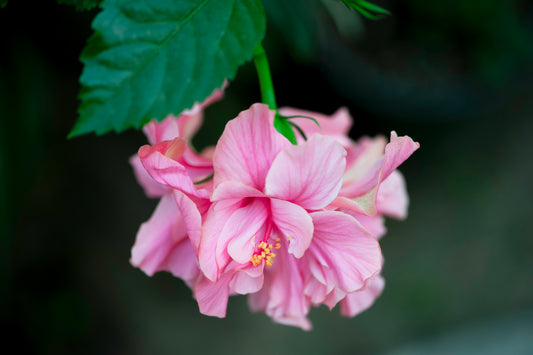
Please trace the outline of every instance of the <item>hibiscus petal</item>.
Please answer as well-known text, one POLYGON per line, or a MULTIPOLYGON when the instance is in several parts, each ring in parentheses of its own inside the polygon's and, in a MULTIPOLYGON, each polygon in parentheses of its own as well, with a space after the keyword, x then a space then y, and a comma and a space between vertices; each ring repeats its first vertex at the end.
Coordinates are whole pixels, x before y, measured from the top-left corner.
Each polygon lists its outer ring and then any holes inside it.
POLYGON ((228 123, 217 144, 213 157, 215 189, 223 181, 237 181, 262 191, 267 173, 275 157, 282 148, 291 144, 273 128, 273 121, 275 112, 271 110, 265 104, 253 104, 251 108, 240 113, 238 117, 228 123))
POLYGON ((266 179, 265 191, 267 195, 292 202, 309 210, 317 210, 326 206, 335 199, 342 185, 342 177, 344 173, 346 150, 332 138, 320 135, 314 135, 303 145, 286 147, 281 151, 273 162, 266 179))
POLYGON ((347 164, 345 173, 343 178, 344 184, 349 185, 356 183, 361 179, 384 154, 387 141, 384 136, 379 135, 374 138, 366 137, 361 138, 347 150, 347 164))
POLYGON ((215 281, 225 268, 232 258, 241 263, 248 263, 255 249, 254 237, 263 226, 268 216, 267 201, 263 199, 254 199, 248 203, 244 200, 224 200, 213 203, 206 216, 202 232, 198 256, 201 269, 209 280, 215 281))
POLYGON ((199 306, 200 311, 202 314, 224 318, 226 315, 227 304, 229 296, 229 283, 232 276, 232 272, 229 272, 222 275, 220 279, 215 283, 204 277, 199 277, 199 279, 195 286, 194 294, 199 306))
POLYGON ((174 115, 170 115, 160 122, 154 119, 147 124, 143 127, 143 131, 148 139, 150 146, 167 140, 171 140, 175 138, 180 137, 180 132, 178 124, 178 117, 172 116, 174 115))
POLYGON ((189 145, 183 154, 183 161, 187 167, 189 174, 194 181, 197 181, 202 179, 213 173, 213 167, 211 158, 198 153, 191 149, 189 145))
POLYGON ((353 211, 344 211, 349 214, 353 217, 371 234, 378 239, 379 239, 386 234, 387 230, 385 226, 385 219, 381 216, 374 216, 372 217, 352 212, 353 211))
POLYGON ((250 204, 237 210, 227 221, 228 231, 232 236, 228 244, 227 250, 231 258, 237 262, 243 264, 249 262, 251 257, 255 250, 257 245, 260 241, 261 236, 259 231, 264 228, 265 223, 269 214, 267 200, 263 199, 254 199, 250 204))
POLYGON ((371 216, 375 215, 377 211, 375 203, 378 190, 381 182, 385 180, 389 175, 419 147, 419 144, 415 142, 408 136, 398 137, 395 132, 391 132, 391 141, 386 147, 384 156, 376 161, 367 173, 358 181, 351 185, 343 187, 340 193, 341 196, 352 198, 364 209, 364 213, 371 216))
MULTIPOLYGON (((196 203, 191 200, 187 195, 182 192, 178 190, 174 190, 173 195, 180 214, 181 214, 184 224, 186 230, 190 240, 193 246, 196 251, 198 250, 201 236, 201 230, 202 218, 200 212, 196 203)), ((193 253, 196 255, 196 252, 193 253)))
POLYGON ((199 105, 195 105, 192 111, 182 114, 177 122, 179 127, 180 137, 190 141, 199 129, 203 123, 203 112, 199 105))
POLYGON ((391 217, 399 219, 403 219, 407 218, 407 214, 409 199, 406 188, 405 180, 402 174, 398 170, 394 170, 388 178, 383 181, 379 188, 376 203, 378 213, 391 217))
POLYGON ((132 265, 138 267, 151 277, 156 271, 165 270, 163 266, 167 257, 179 243, 186 239, 187 235, 186 230, 183 225, 181 216, 171 195, 165 195, 159 203, 149 220, 142 224, 137 234, 136 240, 131 252, 131 257, 130 261, 132 265))
POLYGON ((217 251, 217 245, 219 242, 219 237, 222 232, 227 219, 240 207, 241 200, 226 200, 213 203, 207 212, 202 230, 202 233, 199 248, 198 256, 200 268, 204 274, 209 280, 213 281, 217 280, 222 270, 227 264, 229 260, 229 256, 226 251, 225 255, 216 255, 217 251))
POLYGON ((290 202, 285 201, 272 198, 271 203, 272 222, 289 241, 288 252, 298 258, 301 258, 310 245, 313 234, 313 223, 308 213, 301 207, 290 202))
POLYGON ((385 282, 381 276, 378 276, 368 284, 367 287, 362 290, 347 294, 345 298, 341 301, 340 305, 340 310, 341 314, 347 317, 353 317, 369 308, 374 302, 381 294, 384 288, 385 282))
POLYGON ((362 199, 356 200, 341 196, 339 196, 326 208, 329 210, 340 209, 344 209, 352 211, 361 214, 367 214, 368 205, 373 203, 373 200, 371 198, 366 201, 362 199))
POLYGON ((327 296, 328 293, 327 286, 320 282, 315 278, 311 278, 305 283, 304 294, 309 298, 310 302, 314 305, 318 305, 322 303, 327 296))
MULTIPOLYGON (((283 245, 276 258, 272 267, 268 267, 265 273, 265 279, 264 284, 261 290, 255 293, 249 295, 249 303, 252 310, 257 311, 263 311, 268 315, 276 322, 283 324, 300 327, 305 330, 311 330, 311 322, 306 318, 309 311, 310 303, 306 296, 303 293, 303 282, 302 275, 299 268, 298 260, 287 253, 287 247, 283 245)), ((286 241, 282 241, 282 245, 286 243, 286 241)))
POLYGON ((143 165, 148 173, 156 182, 193 195, 201 197, 209 197, 206 193, 196 189, 191 178, 188 173, 186 167, 176 161, 186 148, 186 144, 181 138, 177 138, 171 141, 165 141, 152 146, 146 145, 141 147, 138 153, 143 165))
POLYGON ((254 188, 236 181, 225 181, 217 186, 217 187, 213 192, 211 199, 213 201, 228 199, 239 199, 249 197, 265 197, 264 193, 254 188))
POLYGON ((129 161, 134 170, 134 174, 138 183, 142 186, 146 195, 152 198, 158 198, 162 196, 168 192, 167 187, 156 182, 148 173, 142 164, 141 160, 136 154, 130 157, 129 161))
MULTIPOLYGON (((253 293, 259 291, 262 287, 264 278, 262 273, 254 277, 253 278, 250 274, 243 270, 239 270, 234 273, 234 275, 229 284, 230 289, 235 292, 239 294, 248 294, 253 293)), ((257 269, 257 267, 250 266, 254 269, 257 269)))
POLYGON ((363 288, 368 280, 378 274, 381 269, 382 263, 381 251, 377 240, 352 217, 344 213, 336 211, 311 212, 314 226, 313 240, 303 262, 309 258, 315 258, 321 260, 324 267, 330 270, 335 284, 343 291, 349 293, 363 288))
POLYGON ((161 265, 160 269, 171 272, 176 277, 183 279, 189 287, 193 287, 193 281, 195 281, 200 272, 194 249, 190 242, 186 240, 184 240, 174 247, 161 265))

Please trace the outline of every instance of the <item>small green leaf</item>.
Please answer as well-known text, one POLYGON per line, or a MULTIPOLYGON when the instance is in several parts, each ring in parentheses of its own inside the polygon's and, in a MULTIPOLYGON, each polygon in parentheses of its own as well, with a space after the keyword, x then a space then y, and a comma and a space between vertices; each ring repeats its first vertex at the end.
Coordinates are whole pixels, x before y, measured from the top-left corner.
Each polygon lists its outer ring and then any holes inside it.
POLYGON ((357 1, 357 2, 359 6, 367 10, 380 14, 390 15, 390 13, 389 11, 378 6, 369 2, 362 0, 357 1))
POLYGON ((225 79, 231 80, 240 65, 252 58, 254 50, 263 38, 265 31, 265 16, 260 0, 105 0, 101 5, 103 10, 95 19, 92 26, 95 31, 81 55, 81 60, 85 65, 80 80, 81 84, 79 118, 69 137, 92 132, 102 134, 113 130, 119 132, 131 127, 139 128, 153 118, 162 119, 171 113, 177 114, 208 97, 214 90, 221 87, 225 79))
POLYGON ((289 121, 288 121, 282 116, 277 113, 276 114, 274 120, 274 126, 278 132, 288 139, 292 144, 296 145, 297 141, 296 136, 291 125, 289 121))
POLYGON ((342 0, 343 3, 348 7, 357 11, 362 15, 372 20, 376 20, 384 18, 386 15, 390 15, 389 11, 378 6, 372 3, 362 0, 342 0))
POLYGON ((71 5, 75 6, 76 10, 81 11, 90 10, 99 6, 102 1, 103 0, 58 0, 56 1, 60 4, 71 5))

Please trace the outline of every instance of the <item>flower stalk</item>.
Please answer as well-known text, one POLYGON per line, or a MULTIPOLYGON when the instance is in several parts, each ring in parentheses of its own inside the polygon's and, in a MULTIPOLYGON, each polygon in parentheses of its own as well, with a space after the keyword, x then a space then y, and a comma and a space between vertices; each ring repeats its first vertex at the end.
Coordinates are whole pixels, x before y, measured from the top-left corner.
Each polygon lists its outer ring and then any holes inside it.
POLYGON ((261 93, 263 103, 269 106, 269 108, 273 110, 277 110, 276 100, 275 98, 274 89, 269 66, 265 51, 260 43, 256 48, 254 52, 254 62, 258 74, 261 93))

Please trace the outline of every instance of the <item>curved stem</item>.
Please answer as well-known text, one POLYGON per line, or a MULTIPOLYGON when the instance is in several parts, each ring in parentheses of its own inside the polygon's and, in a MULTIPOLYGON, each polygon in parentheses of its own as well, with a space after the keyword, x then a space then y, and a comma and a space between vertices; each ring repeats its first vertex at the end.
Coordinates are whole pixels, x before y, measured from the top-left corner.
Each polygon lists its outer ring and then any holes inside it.
POLYGON ((270 109, 275 110, 277 109, 276 101, 274 91, 270 70, 266 54, 261 44, 259 44, 254 52, 254 61, 259 78, 259 82, 261 90, 261 94, 263 103, 268 105, 270 109))

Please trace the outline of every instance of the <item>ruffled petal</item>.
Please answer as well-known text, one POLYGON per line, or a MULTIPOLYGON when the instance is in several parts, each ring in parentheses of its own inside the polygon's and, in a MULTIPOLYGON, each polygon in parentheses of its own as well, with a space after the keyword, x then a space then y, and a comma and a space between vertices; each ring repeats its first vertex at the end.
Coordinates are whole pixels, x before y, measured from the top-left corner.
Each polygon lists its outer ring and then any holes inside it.
POLYGON ((262 272, 258 273, 257 274, 256 270, 262 267, 254 267, 250 264, 248 267, 235 271, 233 276, 229 284, 230 290, 238 294, 248 294, 256 292, 260 290, 263 286, 264 276, 262 272), (248 273, 247 269, 252 270, 248 273))
POLYGON ((339 195, 354 199, 363 209, 365 214, 372 216, 376 215, 377 211, 376 206, 376 198, 380 183, 386 179, 389 175, 419 147, 419 144, 415 142, 408 136, 398 137, 395 132, 391 132, 391 142, 385 147, 385 155, 376 161, 373 165, 364 175, 360 180, 350 185, 344 185, 339 195))
POLYGON ((322 266, 330 271, 334 283, 344 292, 353 292, 364 287, 367 281, 373 278, 380 272, 382 264, 381 251, 377 240, 352 217, 341 212, 333 211, 311 213, 314 226, 313 242, 301 263, 305 263, 310 258, 317 259, 322 266))
POLYGON ((351 185, 359 181, 372 167, 384 154, 387 141, 384 136, 379 135, 374 138, 366 137, 361 138, 347 150, 347 164, 345 173, 343 179, 343 187, 351 185))
POLYGON ((290 142, 274 129, 273 122, 275 112, 271 110, 265 104, 253 104, 251 108, 240 113, 238 117, 228 122, 214 152, 213 161, 215 173, 214 179, 215 188, 224 181, 237 181, 262 191, 267 173, 275 157, 283 147, 290 145, 290 142))
POLYGON ((271 205, 272 221, 277 228, 285 238, 289 241, 288 252, 298 258, 301 258, 310 245, 313 234, 313 223, 308 213, 302 208, 290 202, 285 201, 272 198, 270 201, 271 205))
POLYGON ((260 231, 265 229, 265 224, 269 215, 268 204, 266 199, 254 199, 252 202, 236 211, 227 221, 227 233, 231 234, 227 248, 228 253, 232 259, 239 263, 244 264, 249 262, 258 244, 262 238, 260 231))
POLYGON ((267 195, 295 203, 309 210, 317 210, 326 206, 335 199, 341 187, 346 161, 345 162, 346 150, 332 138, 320 135, 314 135, 303 145, 287 147, 281 151, 273 162, 266 180, 265 191, 267 195))
POLYGON ((366 215, 362 214, 355 213, 351 211, 343 211, 345 212, 353 217, 371 234, 378 239, 379 239, 385 235, 387 231, 385 224, 385 220, 383 216, 379 215, 371 217, 366 215))
POLYGON ((166 258, 162 263, 159 270, 169 271, 174 276, 183 279, 189 287, 193 287, 194 282, 200 273, 195 251, 191 243, 184 239, 182 242, 177 244, 170 252, 166 258))
MULTIPOLYGON (((311 257, 304 257, 300 263, 302 265, 301 270, 305 276, 304 293, 310 300, 313 305, 318 305, 323 303, 327 304, 327 298, 336 292, 333 291, 337 290, 331 270, 323 266, 326 262, 323 260, 311 257)), ((327 305, 331 308, 335 306, 336 302, 331 306, 327 305)))
POLYGON ((167 193, 168 191, 167 187, 156 182, 148 173, 142 164, 141 160, 136 154, 130 157, 129 161, 134 170, 134 174, 138 183, 142 186, 146 195, 152 198, 157 198, 161 197, 167 193))
POLYGON ((170 115, 160 122, 154 119, 144 126, 143 130, 150 144, 151 145, 176 138, 180 137, 180 132, 178 124, 179 117, 170 115))
MULTIPOLYGON (((272 267, 266 267, 264 285, 260 291, 249 295, 249 302, 250 308, 254 311, 263 311, 276 322, 287 325, 296 326, 306 330, 311 330, 311 324, 307 317, 310 307, 310 303, 303 293, 303 281, 297 260, 286 251, 286 245, 282 245, 272 267)), ((282 244, 287 244, 283 240, 282 244)))
POLYGON ((409 199, 406 188, 405 180, 402 174, 398 170, 394 170, 388 178, 383 181, 379 188, 376 203, 377 209, 379 214, 383 214, 387 216, 399 219, 403 219, 407 218, 409 199))
POLYGON ((385 282, 382 276, 378 276, 368 284, 367 287, 362 290, 347 294, 345 298, 340 302, 340 311, 343 316, 349 317, 353 317, 369 308, 381 294, 384 288, 385 282))
POLYGON ((195 203, 192 199, 182 192, 178 190, 173 190, 173 196, 183 221, 184 227, 186 230, 193 247, 195 251, 192 255, 196 256, 200 241, 201 236, 202 218, 198 205, 201 205, 202 209, 206 210, 205 201, 198 201, 195 203))
MULTIPOLYGON (((372 198, 366 199, 368 200, 360 199, 356 200, 341 196, 338 196, 327 208, 328 210, 343 209, 352 211, 356 213, 363 214, 367 215, 367 206, 373 202, 372 198)), ((342 189, 341 192, 342 194, 342 189)))
POLYGON ((181 157, 186 148, 186 143, 182 138, 177 138, 173 140, 159 143, 152 146, 146 145, 140 148, 138 154, 144 167, 148 173, 155 181, 159 183, 195 196, 209 198, 208 194, 202 190, 197 190, 185 166, 178 161, 181 157))
POLYGON ((253 199, 253 201, 239 200, 224 200, 213 203, 206 216, 202 232, 198 256, 200 267, 208 279, 216 281, 232 258, 241 263, 248 263, 255 249, 255 242, 254 237, 263 226, 268 216, 268 207, 265 199, 253 199))
MULTIPOLYGON (((130 261, 133 266, 138 267, 151 277, 157 271, 167 270, 168 264, 166 260, 180 243, 189 243, 186 230, 181 216, 171 195, 165 195, 161 200, 149 220, 142 224, 137 234, 136 240, 131 252, 131 257, 130 261)), ((173 268, 174 272, 178 269, 173 268)))
POLYGON ((265 197, 264 193, 252 187, 243 184, 237 181, 225 181, 217 186, 212 195, 210 200, 215 201, 229 199, 240 199, 250 197, 265 197))
POLYGON ((228 272, 222 275, 218 281, 214 282, 204 277, 200 276, 198 281, 195 286, 194 293, 196 299, 201 313, 209 316, 213 316, 221 318, 225 318, 226 314, 227 304, 229 296, 229 283, 233 274, 228 272))

